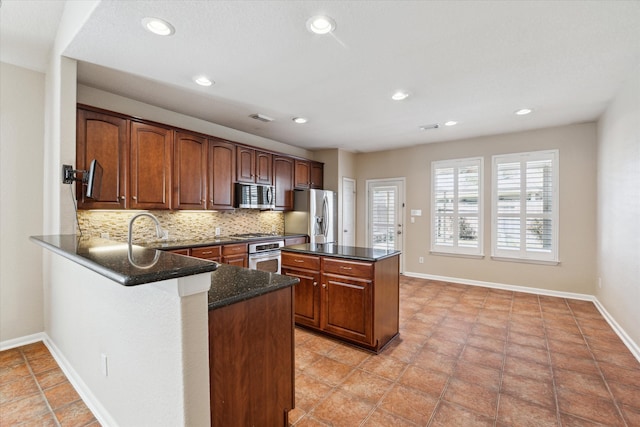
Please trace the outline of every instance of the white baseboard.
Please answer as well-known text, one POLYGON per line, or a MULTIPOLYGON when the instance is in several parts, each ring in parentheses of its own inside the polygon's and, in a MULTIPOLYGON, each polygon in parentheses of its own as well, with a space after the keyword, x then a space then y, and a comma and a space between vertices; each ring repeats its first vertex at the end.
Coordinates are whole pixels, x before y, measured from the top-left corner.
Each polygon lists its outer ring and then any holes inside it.
POLYGON ((3 341, 0 342, 0 351, 8 350, 14 348, 30 344, 39 341, 43 341, 46 334, 42 332, 34 334, 3 341))
POLYGON ((513 285, 490 282, 479 281, 466 279, 409 272, 404 272, 404 276, 454 283, 513 291, 529 293, 540 295, 551 296, 571 299, 584 300, 593 302, 596 307, 610 326, 627 347, 635 358, 640 362, 640 346, 632 340, 623 328, 614 319, 600 302, 594 295, 574 293, 513 285))
POLYGON ((117 426, 117 424, 103 405, 99 401, 75 370, 46 333, 42 333, 43 337, 43 341, 58 364, 68 379, 80 396, 86 405, 92 412, 95 417, 102 426, 117 426))

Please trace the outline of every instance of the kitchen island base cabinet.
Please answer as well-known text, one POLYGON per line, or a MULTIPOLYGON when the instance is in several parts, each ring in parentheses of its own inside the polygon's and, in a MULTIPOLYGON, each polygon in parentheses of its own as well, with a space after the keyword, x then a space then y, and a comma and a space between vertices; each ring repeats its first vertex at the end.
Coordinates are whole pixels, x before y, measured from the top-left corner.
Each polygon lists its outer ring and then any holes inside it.
POLYGON ((297 325, 304 326, 378 353, 386 345, 398 334, 399 326, 399 255, 368 262, 357 260, 291 252, 282 251, 282 274, 301 279, 295 290, 295 321, 297 325))
POLYGON ((294 408, 294 334, 293 311, 293 287, 288 287, 261 296, 209 311, 209 337, 211 420, 211 427, 280 426, 288 426, 288 411, 294 408))

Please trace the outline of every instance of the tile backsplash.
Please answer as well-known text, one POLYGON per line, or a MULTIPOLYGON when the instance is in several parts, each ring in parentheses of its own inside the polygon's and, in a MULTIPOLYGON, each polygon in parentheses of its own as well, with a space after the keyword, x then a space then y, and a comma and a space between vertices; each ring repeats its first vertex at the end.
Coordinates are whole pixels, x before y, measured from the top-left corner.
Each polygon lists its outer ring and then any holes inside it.
MULTIPOLYGON (((254 232, 284 234, 284 216, 282 212, 263 211, 248 209, 237 209, 233 211, 206 211, 200 212, 186 211, 149 211, 157 217, 163 229, 169 231, 169 240, 194 239, 207 239, 216 236, 215 230, 219 226, 221 236, 254 232)), ((78 220, 80 228, 84 236, 100 237, 107 233, 110 239, 118 241, 127 241, 127 236, 129 219, 139 211, 123 210, 125 211, 78 210, 78 220)), ((152 241, 157 239, 155 232, 155 225, 152 220, 146 217, 141 217, 134 223, 133 237, 134 242, 152 241)))

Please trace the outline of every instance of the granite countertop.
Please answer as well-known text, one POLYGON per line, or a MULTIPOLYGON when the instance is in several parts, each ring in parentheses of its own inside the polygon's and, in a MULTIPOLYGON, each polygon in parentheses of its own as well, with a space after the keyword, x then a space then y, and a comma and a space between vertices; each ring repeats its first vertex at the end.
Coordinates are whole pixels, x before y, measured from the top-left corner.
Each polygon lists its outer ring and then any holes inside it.
POLYGON ((208 294, 208 302, 209 310, 213 310, 262 295, 283 288, 293 286, 299 282, 298 278, 256 270, 252 270, 240 267, 224 264, 220 264, 218 269, 211 276, 211 287, 208 294))
POLYGON ((133 286, 153 282, 215 271, 220 265, 212 261, 182 256, 158 250, 145 248, 133 244, 130 258, 127 244, 99 238, 86 238, 73 235, 49 235, 45 236, 31 236, 30 240, 52 251, 116 282, 125 286, 133 286))
POLYGON ((372 262, 393 256, 399 255, 402 252, 395 250, 377 249, 373 248, 344 246, 333 244, 301 244, 299 245, 294 245, 281 248, 282 252, 291 252, 312 255, 329 256, 333 257, 372 262))

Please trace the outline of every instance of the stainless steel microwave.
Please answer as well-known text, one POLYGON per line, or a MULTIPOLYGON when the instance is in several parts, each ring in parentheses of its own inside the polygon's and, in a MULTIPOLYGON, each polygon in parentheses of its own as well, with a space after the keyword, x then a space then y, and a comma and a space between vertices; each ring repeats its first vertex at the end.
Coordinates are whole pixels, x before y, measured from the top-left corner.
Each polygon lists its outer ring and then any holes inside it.
POLYGON ((241 183, 236 183, 235 188, 235 202, 234 206, 238 208, 265 209, 275 209, 275 187, 268 185, 249 184, 241 183))

